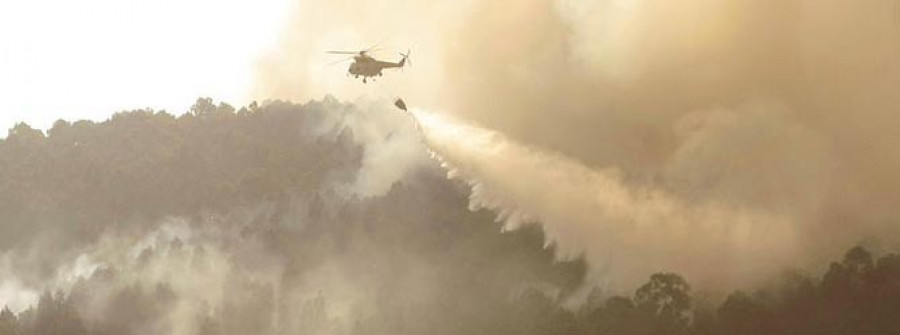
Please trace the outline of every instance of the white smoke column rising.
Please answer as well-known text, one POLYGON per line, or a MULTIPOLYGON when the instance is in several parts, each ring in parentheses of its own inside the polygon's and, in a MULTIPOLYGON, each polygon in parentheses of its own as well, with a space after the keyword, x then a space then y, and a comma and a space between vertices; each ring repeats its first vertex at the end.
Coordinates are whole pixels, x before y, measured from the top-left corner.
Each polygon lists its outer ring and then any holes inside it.
POLYGON ((462 123, 441 115, 415 110, 426 138, 435 154, 450 170, 449 177, 463 179, 472 186, 471 205, 474 209, 482 207, 496 211, 509 229, 534 221, 543 225, 549 242, 556 245, 562 258, 584 253, 590 267, 591 280, 614 291, 630 290, 654 271, 676 271, 700 287, 715 285, 714 290, 751 285, 796 261, 796 228, 789 217, 712 202, 698 203, 688 202, 658 188, 629 184, 622 179, 614 168, 598 170, 590 168, 572 159, 518 144, 493 131, 462 123))
POLYGON ((419 139, 413 123, 406 115, 394 109, 390 102, 379 100, 369 101, 360 98, 354 105, 363 107, 353 109, 340 118, 341 125, 353 131, 355 141, 363 148, 362 165, 352 184, 347 186, 347 190, 353 195, 361 197, 375 197, 385 195, 394 184, 429 161, 426 151, 419 139))

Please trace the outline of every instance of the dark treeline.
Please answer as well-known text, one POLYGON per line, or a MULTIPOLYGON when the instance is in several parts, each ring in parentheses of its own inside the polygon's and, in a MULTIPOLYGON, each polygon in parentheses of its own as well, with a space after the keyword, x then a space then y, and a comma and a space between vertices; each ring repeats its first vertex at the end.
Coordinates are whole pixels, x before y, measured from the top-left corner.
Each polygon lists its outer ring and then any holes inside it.
MULTIPOLYGON (((508 334, 895 334, 900 332, 900 321, 897 317, 900 306, 900 256, 894 254, 875 259, 863 248, 854 248, 847 253, 843 261, 833 263, 830 270, 821 278, 814 279, 796 275, 789 278, 784 286, 771 290, 762 290, 751 293, 737 292, 731 294, 716 310, 692 304, 690 285, 676 274, 666 273, 655 274, 630 297, 616 296, 604 299, 593 293, 585 304, 573 311, 560 306, 559 301, 541 290, 525 289, 503 303, 482 300, 470 301, 472 310, 482 310, 485 303, 500 309, 487 312, 493 318, 479 321, 475 327, 460 325, 442 325, 481 333, 508 334)), ((44 292, 37 306, 16 315, 6 308, 0 312, 0 335, 50 334, 127 334, 134 324, 142 324, 147 320, 133 317, 110 318, 108 323, 88 325, 77 313, 80 292, 76 289, 68 296, 60 292, 44 292)), ((170 308, 173 294, 162 284, 149 292, 132 287, 119 291, 121 308, 130 309, 139 306, 138 316, 156 318, 170 308)), ((326 298, 318 297, 305 302, 298 317, 303 322, 297 325, 300 333, 314 333, 329 321, 325 315, 326 298)), ((206 326, 200 329, 200 334, 241 334, 267 329, 267 325, 252 327, 233 325, 224 329, 221 323, 228 320, 207 320, 206 326)), ((353 333, 367 334, 394 320, 359 320, 353 333)), ((103 278, 116 275, 108 271, 95 275, 103 278)), ((259 300, 272 299, 261 289, 259 300)), ((168 333, 167 329, 156 329, 153 333, 168 333)), ((412 325, 422 320, 408 320, 412 325)))
POLYGON ((10 130, 7 138, 0 143, 0 201, 6 222, 5 228, 22 229, 1 236, 0 247, 28 239, 26 234, 36 232, 28 227, 11 226, 7 223, 56 225, 58 216, 66 216, 68 233, 80 233, 88 237, 108 222, 139 218, 152 219, 167 215, 191 215, 199 209, 218 210, 268 199, 279 199, 297 188, 314 189, 336 178, 348 179, 359 165, 360 151, 351 134, 338 132, 333 136, 317 137, 308 135, 326 112, 326 102, 305 104, 301 113, 292 105, 284 103, 269 104, 262 113, 255 105, 237 110, 226 104, 214 105, 210 99, 199 99, 190 112, 177 117, 167 113, 144 110, 118 113, 105 122, 79 121, 75 122, 57 121, 45 134, 21 122, 10 130))
POLYGON ((525 313, 528 317, 515 319, 531 321, 521 324, 518 334, 795 334, 900 334, 900 255, 890 254, 876 259, 865 249, 857 247, 848 251, 842 261, 832 263, 829 270, 820 278, 812 278, 793 273, 788 274, 778 286, 749 293, 738 291, 729 295, 725 301, 716 307, 693 302, 689 284, 676 274, 668 273, 655 274, 629 298, 618 296, 604 298, 598 294, 591 294, 586 303, 574 311, 561 308, 549 297, 533 292, 518 298, 518 313, 525 313))
POLYGON ((20 123, 0 143, 0 250, 13 260, 11 274, 32 288, 45 291, 34 306, 19 312, 0 310, 0 335, 111 334, 710 334, 900 334, 900 255, 874 256, 862 248, 853 248, 818 279, 794 273, 778 284, 754 291, 732 293, 717 307, 697 299, 691 286, 676 273, 655 273, 630 296, 608 296, 596 289, 576 308, 569 303, 583 283, 588 267, 582 259, 559 261, 536 224, 504 233, 492 212, 469 210, 466 186, 448 180, 436 162, 399 181, 384 195, 368 198, 351 198, 336 191, 353 180, 362 166, 367 146, 341 119, 354 117, 359 108, 329 99, 300 105, 279 102, 239 109, 201 98, 188 114, 177 117, 162 112, 142 111, 119 113, 106 122, 57 122, 46 134, 20 123), (172 216, 184 219, 194 236, 159 239, 151 247, 133 243, 119 253, 137 255, 106 263, 62 291, 47 286, 65 264, 108 243, 110 237, 142 236, 160 230, 172 216))
POLYGON ((58 254, 67 252, 96 239, 110 226, 127 222, 134 229, 151 228, 160 217, 222 211, 232 207, 286 199, 296 189, 315 190, 330 182, 352 178, 361 158, 360 146, 354 143, 352 132, 346 129, 318 137, 309 135, 322 121, 327 108, 340 108, 335 101, 305 104, 300 113, 295 105, 273 102, 263 112, 255 105, 238 110, 224 103, 216 105, 208 98, 198 100, 189 113, 176 117, 168 113, 145 110, 117 113, 105 122, 78 121, 74 122, 58 121, 45 133, 22 123, 16 125, 0 143, 0 209, 4 233, 0 235, 0 251, 26 248, 41 234, 64 236, 42 246, 45 251, 28 265, 19 267, 32 273, 18 273, 27 280, 39 281, 54 272, 58 254))
MULTIPOLYGON (((103 122, 57 122, 46 134, 20 123, 0 145, 0 192, 2 208, 0 251, 12 256, 12 275, 34 289, 45 287, 81 255, 92 255, 113 237, 136 249, 115 250, 114 255, 138 252, 138 257, 110 261, 62 293, 51 288, 32 308, 17 314, 5 313, 3 327, 16 334, 317 334, 476 333, 491 329, 494 334, 504 327, 498 320, 510 298, 527 287, 539 287, 550 294, 567 295, 581 285, 587 267, 582 260, 555 262, 553 248, 544 247, 544 235, 537 226, 504 233, 490 211, 470 212, 465 186, 448 180, 436 162, 395 183, 385 195, 368 198, 348 197, 339 190, 352 182, 361 168, 366 145, 345 121, 365 113, 356 107, 329 99, 299 105, 279 102, 239 109, 201 98, 188 114, 177 117, 163 112, 139 111, 120 113, 103 122), (188 222, 192 239, 169 238, 147 247, 132 242, 165 229, 172 216, 188 222)), ((398 138, 388 129, 382 138, 398 138)))

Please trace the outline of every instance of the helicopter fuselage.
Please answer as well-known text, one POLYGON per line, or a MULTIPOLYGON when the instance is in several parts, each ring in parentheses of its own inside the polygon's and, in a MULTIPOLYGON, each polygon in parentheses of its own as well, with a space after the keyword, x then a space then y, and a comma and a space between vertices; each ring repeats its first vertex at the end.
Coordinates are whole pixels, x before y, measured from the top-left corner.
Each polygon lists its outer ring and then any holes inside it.
POLYGON ((367 78, 370 77, 382 76, 382 70, 388 68, 396 68, 403 67, 406 61, 406 57, 401 58, 400 62, 392 62, 380 61, 366 55, 364 56, 358 56, 354 57, 354 62, 349 65, 348 73, 356 77, 362 76, 365 83, 367 78))

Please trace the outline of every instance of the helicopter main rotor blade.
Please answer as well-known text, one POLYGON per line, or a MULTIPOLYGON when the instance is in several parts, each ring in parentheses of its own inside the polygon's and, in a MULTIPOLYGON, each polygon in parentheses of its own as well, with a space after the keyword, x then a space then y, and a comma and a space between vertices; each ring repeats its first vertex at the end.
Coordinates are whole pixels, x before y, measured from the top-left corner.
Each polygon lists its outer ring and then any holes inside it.
POLYGON ((368 53, 371 53, 377 51, 382 44, 393 37, 393 35, 390 35, 383 38, 368 48, 363 50, 364 51, 368 53))
POLYGON ((358 54, 361 52, 355 51, 327 51, 327 53, 334 54, 358 54))
POLYGON ((330 66, 338 64, 344 62, 349 61, 353 59, 352 55, 351 57, 348 57, 326 64, 326 66, 330 66))

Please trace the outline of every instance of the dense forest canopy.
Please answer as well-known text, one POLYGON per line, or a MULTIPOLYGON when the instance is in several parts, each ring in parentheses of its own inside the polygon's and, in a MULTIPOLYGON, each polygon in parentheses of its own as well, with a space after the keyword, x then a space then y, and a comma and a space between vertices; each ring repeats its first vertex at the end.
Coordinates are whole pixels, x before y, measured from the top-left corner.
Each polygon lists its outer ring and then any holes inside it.
POLYGON ((0 310, 0 335, 53 334, 711 334, 883 334, 900 332, 900 255, 877 255, 855 247, 820 276, 790 272, 771 286, 735 292, 722 299, 701 299, 702 287, 692 287, 685 278, 664 269, 634 286, 634 293, 608 292, 585 281, 588 265, 580 258, 560 260, 537 224, 506 232, 490 210, 470 211, 467 185, 447 179, 441 165, 430 160, 424 143, 415 147, 425 163, 396 178, 384 193, 351 192, 381 146, 415 130, 410 122, 381 122, 400 113, 389 109, 339 102, 332 98, 301 104, 274 102, 237 109, 204 97, 182 116, 148 110, 117 113, 105 122, 58 121, 46 132, 19 123, 0 144, 0 281, 16 281, 23 289, 41 293, 29 308, 0 310))

